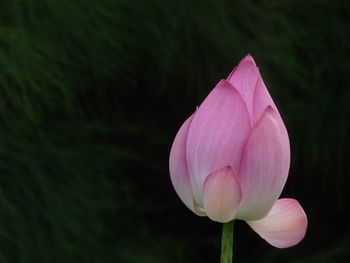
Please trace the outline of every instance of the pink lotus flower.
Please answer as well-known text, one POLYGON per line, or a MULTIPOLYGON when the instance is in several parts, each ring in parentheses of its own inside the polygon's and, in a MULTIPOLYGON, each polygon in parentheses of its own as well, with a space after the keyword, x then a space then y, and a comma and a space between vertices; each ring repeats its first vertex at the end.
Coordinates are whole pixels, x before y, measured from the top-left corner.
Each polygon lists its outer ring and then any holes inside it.
POLYGON ((232 72, 226 80, 221 80, 199 107, 184 123, 178 132, 173 144, 170 155, 170 173, 172 182, 176 192, 188 208, 198 215, 206 216, 215 221, 225 223, 235 219, 245 220, 252 229, 273 246, 281 248, 293 246, 302 240, 305 235, 307 224, 306 216, 300 204, 294 199, 278 199, 287 180, 290 163, 290 148, 288 134, 285 126, 277 108, 267 90, 257 67, 252 57, 248 54, 232 72))

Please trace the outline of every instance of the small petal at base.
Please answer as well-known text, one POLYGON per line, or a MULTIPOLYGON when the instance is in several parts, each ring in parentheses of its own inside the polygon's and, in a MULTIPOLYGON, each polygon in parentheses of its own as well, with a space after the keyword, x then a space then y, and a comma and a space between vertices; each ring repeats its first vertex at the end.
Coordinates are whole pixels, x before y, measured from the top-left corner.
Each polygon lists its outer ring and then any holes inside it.
POLYGON ((247 221, 248 225, 258 234, 270 244, 275 247, 280 248, 285 248, 293 246, 299 243, 304 237, 306 232, 307 226, 307 218, 305 213, 299 202, 294 199, 288 199, 286 198, 277 200, 275 204, 270 211, 267 216, 262 219, 254 221, 247 221))
POLYGON ((234 172, 230 166, 223 167, 219 170, 208 175, 204 183, 204 206, 206 213, 211 220, 223 223, 229 222, 234 218, 242 197, 241 189, 237 178, 234 172))

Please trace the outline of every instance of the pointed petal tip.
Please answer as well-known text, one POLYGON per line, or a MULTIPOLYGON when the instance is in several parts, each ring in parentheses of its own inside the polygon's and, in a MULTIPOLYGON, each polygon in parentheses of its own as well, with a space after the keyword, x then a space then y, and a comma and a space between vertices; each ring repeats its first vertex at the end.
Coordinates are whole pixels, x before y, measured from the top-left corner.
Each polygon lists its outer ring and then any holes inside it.
POLYGON ((231 80, 233 77, 234 73, 240 69, 242 67, 246 67, 243 65, 250 65, 245 68, 249 68, 249 66, 251 66, 259 73, 259 71, 256 65, 254 58, 248 53, 245 57, 240 60, 238 64, 231 72, 227 78, 227 80, 231 82, 231 80))
POLYGON ((254 59, 250 53, 248 53, 240 62, 240 63, 249 62, 253 63, 255 66, 256 64, 254 59))
POLYGON ((272 113, 277 111, 270 105, 268 105, 265 110, 265 112, 272 113))
POLYGON ((278 248, 286 248, 291 247, 299 243, 305 236, 308 224, 307 219, 305 212, 297 200, 293 199, 286 198, 277 200, 275 204, 272 208, 268 215, 264 218, 256 221, 247 221, 248 225, 258 234, 271 245, 278 248))
POLYGON ((241 59, 237 66, 234 69, 231 73, 228 79, 230 79, 230 78, 234 72, 238 70, 243 67, 245 72, 250 66, 250 68, 254 69, 255 73, 253 74, 259 74, 259 71, 257 66, 256 65, 254 58, 249 54, 248 54, 242 59, 241 59))
POLYGON ((226 166, 214 172, 207 176, 205 180, 203 189, 204 197, 204 205, 206 213, 211 220, 216 221, 222 223, 226 223, 234 219, 236 212, 241 201, 242 195, 241 189, 238 180, 234 171, 230 166, 226 166))
POLYGON ((275 109, 270 105, 268 105, 265 109, 260 117, 260 118, 255 124, 256 127, 260 122, 263 122, 267 120, 265 119, 271 119, 269 120, 279 126, 282 124, 280 123, 281 121, 284 126, 284 124, 279 115, 276 109, 275 109))
POLYGON ((229 81, 225 79, 221 79, 217 84, 214 89, 217 88, 231 88, 235 90, 236 91, 237 91, 233 85, 229 81))

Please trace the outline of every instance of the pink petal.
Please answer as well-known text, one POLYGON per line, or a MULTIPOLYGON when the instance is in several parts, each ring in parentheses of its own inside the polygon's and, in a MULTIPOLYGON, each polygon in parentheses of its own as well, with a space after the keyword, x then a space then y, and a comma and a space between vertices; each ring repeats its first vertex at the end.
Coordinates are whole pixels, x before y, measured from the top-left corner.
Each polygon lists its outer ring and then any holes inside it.
POLYGON ((241 95, 247 107, 250 116, 252 121, 253 121, 254 101, 254 97, 255 89, 257 81, 260 76, 259 70, 257 68, 253 58, 248 54, 244 59, 242 59, 236 68, 230 74, 227 79, 238 91, 241 95))
POLYGON ((242 161, 239 174, 239 178, 243 195, 242 201, 236 217, 240 219, 249 220, 256 220, 265 216, 271 208, 279 196, 285 184, 288 174, 290 162, 290 149, 288 137, 285 128, 282 130, 278 113, 269 106, 260 119, 252 130, 243 151, 242 161))
POLYGON ((293 199, 279 199, 272 208, 268 215, 262 219, 255 221, 247 221, 248 225, 257 233, 270 244, 278 248, 285 248, 293 246, 300 242, 304 237, 306 232, 307 226, 307 218, 305 213, 303 209, 297 201, 293 199))
POLYGON ((270 106, 276 111, 278 112, 277 108, 272 99, 260 75, 259 77, 256 84, 254 96, 254 107, 252 119, 254 124, 259 120, 267 107, 270 106))
POLYGON ((241 97, 234 87, 227 81, 221 80, 197 110, 190 127, 187 140, 187 160, 192 188, 195 201, 200 207, 203 207, 203 198, 202 194, 204 181, 207 175, 227 165, 231 166, 236 170, 239 166, 243 145, 248 135, 250 128, 250 122, 246 107, 241 97))
POLYGON ((181 127, 176 136, 171 149, 170 156, 169 165, 171 180, 176 192, 188 208, 195 212, 192 193, 188 171, 186 157, 186 141, 188 132, 193 115, 187 119, 181 127))
POLYGON ((204 206, 206 213, 210 219, 218 222, 225 223, 233 220, 237 210, 242 197, 241 190, 238 180, 234 172, 229 165, 217 171, 212 173, 205 179, 203 192, 204 194, 204 206))

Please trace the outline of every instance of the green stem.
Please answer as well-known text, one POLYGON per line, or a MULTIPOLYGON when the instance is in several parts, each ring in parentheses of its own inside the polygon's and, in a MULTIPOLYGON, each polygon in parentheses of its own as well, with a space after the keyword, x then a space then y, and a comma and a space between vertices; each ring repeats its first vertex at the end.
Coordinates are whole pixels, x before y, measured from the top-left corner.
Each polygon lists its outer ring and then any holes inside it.
POLYGON ((234 222, 233 220, 231 221, 223 224, 222 240, 221 247, 221 263, 232 263, 233 240, 233 232, 234 226, 234 222))

